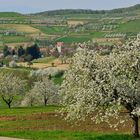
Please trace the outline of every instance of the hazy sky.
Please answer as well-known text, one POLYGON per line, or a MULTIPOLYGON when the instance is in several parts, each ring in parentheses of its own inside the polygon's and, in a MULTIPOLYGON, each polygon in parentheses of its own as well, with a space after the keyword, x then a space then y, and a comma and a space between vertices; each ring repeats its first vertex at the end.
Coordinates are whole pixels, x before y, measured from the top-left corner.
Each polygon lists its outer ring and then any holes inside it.
POLYGON ((106 9, 111 9, 115 8, 131 6, 136 4, 140 4, 140 0, 0 0, 0 11, 12 11, 24 13, 30 13, 44 11, 58 9, 91 9, 95 10, 106 9))

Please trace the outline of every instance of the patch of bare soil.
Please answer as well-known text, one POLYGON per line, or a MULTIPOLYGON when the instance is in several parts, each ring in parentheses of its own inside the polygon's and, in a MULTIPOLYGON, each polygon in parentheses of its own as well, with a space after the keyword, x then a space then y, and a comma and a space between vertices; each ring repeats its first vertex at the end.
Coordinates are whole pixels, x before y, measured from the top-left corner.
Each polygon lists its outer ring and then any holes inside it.
MULTIPOLYGON (((0 121, 16 121, 15 125, 13 127, 7 128, 0 128, 0 130, 5 131, 10 130, 8 131, 13 131, 13 130, 17 131, 22 130, 45 130, 45 131, 49 130, 53 131, 54 130, 71 131, 76 131, 93 132, 116 132, 116 129, 114 128, 110 128, 108 124, 106 123, 96 124, 88 118, 87 117, 86 121, 82 122, 76 124, 75 122, 69 122, 64 119, 59 113, 36 113, 26 116, 18 117, 14 116, 10 117, 0 117, 0 121), (25 124, 21 124, 21 120, 23 122, 25 122, 25 124)), ((117 127, 118 128, 117 132, 131 132, 131 122, 130 120, 124 124, 126 126, 120 125, 117 127)), ((115 123, 118 121, 114 120, 110 120, 113 122, 111 123, 115 123)), ((125 113, 124 115, 126 115, 125 113)))

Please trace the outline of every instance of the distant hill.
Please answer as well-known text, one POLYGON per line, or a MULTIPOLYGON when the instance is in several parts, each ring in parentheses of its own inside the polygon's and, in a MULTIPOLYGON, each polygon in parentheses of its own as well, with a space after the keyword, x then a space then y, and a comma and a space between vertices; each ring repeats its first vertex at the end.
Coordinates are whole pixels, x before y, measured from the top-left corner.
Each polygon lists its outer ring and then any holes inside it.
POLYGON ((86 9, 88 10, 82 9, 71 9, 55 10, 42 12, 34 14, 34 15, 47 16, 63 15, 76 14, 111 14, 115 13, 113 14, 129 13, 129 12, 132 13, 132 12, 136 13, 138 12, 134 12, 140 10, 140 4, 138 4, 130 7, 125 8, 121 8, 110 10, 90 10, 86 9))
POLYGON ((0 18, 1 18, 5 17, 3 18, 7 17, 20 17, 25 16, 19 13, 13 12, 0 12, 0 18))
POLYGON ((128 12, 137 11, 135 10, 140 10, 140 4, 138 4, 136 5, 124 8, 120 8, 111 10, 106 11, 110 13, 110 12, 117 13, 128 12))
MULTIPOLYGON (((66 9, 54 10, 41 12, 39 13, 31 14, 29 15, 40 16, 49 16, 66 15, 81 14, 107 14, 105 15, 112 14, 119 14, 132 13, 139 14, 140 16, 140 4, 136 4, 138 5, 130 6, 132 7, 121 8, 109 10, 98 10, 82 9, 66 9)), ((14 12, 0 12, 0 18, 22 18, 27 16, 29 14, 25 15, 20 13, 14 12)))

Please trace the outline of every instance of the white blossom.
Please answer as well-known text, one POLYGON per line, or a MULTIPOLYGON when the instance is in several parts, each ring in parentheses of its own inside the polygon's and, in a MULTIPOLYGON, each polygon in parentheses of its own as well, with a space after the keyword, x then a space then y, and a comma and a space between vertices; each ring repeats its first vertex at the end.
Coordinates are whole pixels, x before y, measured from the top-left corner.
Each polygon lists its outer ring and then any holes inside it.
POLYGON ((58 86, 54 85, 54 84, 51 80, 47 79, 49 78, 45 76, 43 77, 39 80, 40 81, 35 82, 33 87, 31 91, 31 92, 33 95, 39 97, 37 98, 42 98, 43 102, 44 100, 44 105, 46 106, 49 100, 50 101, 52 100, 53 101, 57 99, 53 99, 58 97, 56 96, 58 91, 58 86))
MULTIPOLYGON (((85 49, 78 51, 74 56, 72 60, 72 64, 69 69, 66 73, 60 92, 63 98, 62 104, 66 107, 61 111, 68 111, 67 119, 75 119, 84 120, 88 116, 93 116, 90 118, 98 123, 104 121, 110 123, 110 116, 122 123, 127 118, 117 119, 120 117, 119 114, 121 109, 126 109, 129 115, 133 120, 137 119, 139 115, 140 105, 140 42, 137 40, 125 44, 121 49, 116 47, 114 51, 108 55, 102 55, 97 52, 90 50, 85 47, 85 49)), ((115 128, 118 124, 118 123, 113 125, 115 128)))
POLYGON ((25 85, 26 85, 24 80, 22 80, 18 77, 11 73, 12 74, 8 73, 7 74, 5 73, 0 73, 0 95, 4 101, 8 106, 10 109, 11 105, 11 104, 16 96, 20 95, 20 96, 24 94, 25 89, 25 85))

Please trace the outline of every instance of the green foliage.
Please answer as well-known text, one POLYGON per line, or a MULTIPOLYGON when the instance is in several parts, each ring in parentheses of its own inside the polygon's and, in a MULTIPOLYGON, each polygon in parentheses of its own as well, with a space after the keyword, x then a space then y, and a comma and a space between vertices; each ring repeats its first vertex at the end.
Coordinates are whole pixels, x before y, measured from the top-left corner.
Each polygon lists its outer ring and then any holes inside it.
POLYGON ((63 81, 63 77, 54 77, 53 80, 55 84, 61 85, 63 81))
POLYGON ((55 84, 61 85, 63 81, 63 79, 64 71, 60 70, 62 71, 57 71, 59 72, 55 73, 56 74, 52 76, 54 77, 52 77, 55 84))
POLYGON ((4 46, 3 48, 3 52, 4 56, 5 57, 11 54, 10 53, 8 46, 4 46))
POLYGON ((62 77, 64 74, 64 70, 63 72, 62 70, 57 72, 52 76, 56 78, 58 77, 62 77))
POLYGON ((31 59, 27 61, 31 61, 31 60, 40 58, 41 54, 39 47, 37 44, 35 44, 31 46, 26 48, 25 53, 28 57, 30 54, 31 58, 31 59))
POLYGON ((25 54, 25 51, 23 47, 21 45, 18 49, 17 53, 19 57, 25 54))

